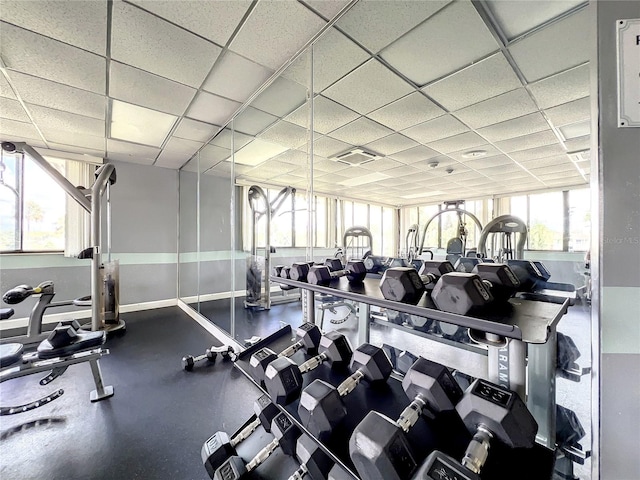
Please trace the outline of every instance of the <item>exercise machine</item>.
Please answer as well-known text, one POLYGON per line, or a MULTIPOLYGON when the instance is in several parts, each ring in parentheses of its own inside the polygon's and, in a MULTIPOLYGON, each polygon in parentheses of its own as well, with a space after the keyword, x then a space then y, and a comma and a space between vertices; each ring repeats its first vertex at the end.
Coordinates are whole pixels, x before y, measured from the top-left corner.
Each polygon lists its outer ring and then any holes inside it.
POLYGON ((119 318, 118 293, 119 285, 118 262, 110 262, 110 236, 111 232, 110 213, 110 188, 116 181, 116 170, 112 164, 104 164, 95 171, 95 180, 91 188, 76 187, 42 157, 33 147, 21 142, 2 142, 1 147, 4 152, 26 155, 37 164, 77 202, 85 210, 90 214, 91 224, 90 247, 81 252, 78 257, 91 259, 91 296, 85 298, 86 306, 91 305, 91 324, 82 327, 94 331, 109 331, 123 330, 127 327, 125 322, 119 318), (102 263, 102 197, 106 194, 107 203, 107 219, 109 262, 102 263))

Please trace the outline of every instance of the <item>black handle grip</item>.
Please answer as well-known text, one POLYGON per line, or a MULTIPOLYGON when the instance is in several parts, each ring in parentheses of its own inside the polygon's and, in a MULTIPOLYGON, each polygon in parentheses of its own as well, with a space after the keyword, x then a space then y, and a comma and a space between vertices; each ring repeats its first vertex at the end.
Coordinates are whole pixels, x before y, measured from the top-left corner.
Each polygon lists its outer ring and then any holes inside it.
POLYGON ((26 285, 19 285, 7 291, 3 296, 3 301, 8 304, 16 304, 21 302, 30 296, 34 293, 33 287, 26 285))

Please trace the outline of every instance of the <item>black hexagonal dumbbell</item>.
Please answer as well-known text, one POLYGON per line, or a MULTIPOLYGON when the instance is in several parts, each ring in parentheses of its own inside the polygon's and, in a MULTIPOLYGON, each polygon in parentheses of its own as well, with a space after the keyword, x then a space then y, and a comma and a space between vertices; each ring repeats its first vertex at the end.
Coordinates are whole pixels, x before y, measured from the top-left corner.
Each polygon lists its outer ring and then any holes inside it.
POLYGON ((363 261, 359 260, 349 260, 343 268, 341 261, 335 258, 325 260, 325 265, 315 265, 310 267, 307 276, 307 282, 311 284, 328 286, 332 281, 343 276, 347 278, 349 283, 362 283, 366 277, 367 271, 363 261))
POLYGON ((525 404, 516 393, 479 378, 466 390, 461 401, 455 407, 473 437, 461 462, 439 451, 435 451, 429 455, 414 477, 413 480, 438 480, 444 478, 456 478, 462 480, 480 480, 479 474, 488 457, 491 440, 498 440, 512 448, 531 448, 534 444, 538 426, 525 404))
POLYGON ((372 480, 400 480, 408 478, 415 470, 417 466, 414 453, 405 435, 427 409, 434 413, 453 410, 462 397, 463 392, 447 368, 439 364, 420 357, 408 370, 403 380, 402 385, 408 397, 413 399, 396 421, 374 411, 369 412, 354 430, 349 442, 349 450, 351 458, 361 478, 372 480))
POLYGON ((347 413, 343 402, 342 397, 353 391, 360 381, 364 380, 372 384, 384 382, 388 379, 392 371, 392 364, 383 349, 366 342, 355 350, 352 358, 350 367, 353 373, 337 387, 331 385, 319 379, 313 380, 302 392, 298 408, 298 412, 302 425, 323 442, 330 435, 332 431, 345 417, 347 413))
POLYGON ((255 420, 248 424, 245 428, 231 439, 226 432, 219 431, 215 433, 208 439, 204 443, 201 450, 201 458, 207 472, 212 479, 216 470, 230 457, 237 454, 235 447, 241 442, 246 439, 262 424, 265 431, 271 432, 271 422, 280 411, 276 405, 271 402, 270 398, 266 395, 263 395, 254 402, 254 412, 256 416, 255 420))
POLYGON ((249 361, 252 376, 258 383, 263 384, 265 379, 265 371, 268 365, 274 360, 279 357, 290 357, 298 351, 304 349, 310 355, 316 355, 317 351, 322 335, 318 327, 314 324, 309 322, 305 322, 296 329, 296 335, 297 341, 279 354, 268 348, 263 348, 253 353, 249 361))
POLYGON ((290 418, 283 413, 279 413, 272 421, 271 428, 271 433, 275 436, 273 440, 259 452, 255 455, 253 459, 247 463, 239 456, 235 455, 228 458, 215 472, 213 478, 216 480, 236 480, 244 477, 264 462, 278 447, 287 455, 293 456, 295 452, 297 441, 301 434, 300 429, 294 425, 290 418))
POLYGON ((331 331, 321 337, 318 349, 320 354, 308 360, 299 366, 289 358, 283 357, 273 360, 267 367, 265 371, 265 387, 274 402, 284 405, 289 404, 299 396, 302 389, 302 375, 316 368, 324 362, 328 363, 332 368, 346 368, 351 360, 353 352, 348 339, 342 334, 335 331, 331 331))
POLYGON ((294 262, 290 268, 289 273, 289 278, 296 281, 305 282, 307 281, 307 275, 309 271, 310 267, 309 262, 294 262))
POLYGON ((331 459, 320 447, 317 441, 307 435, 303 435, 298 438, 296 449, 296 456, 301 464, 299 468, 290 476, 288 480, 300 480, 307 478, 314 480, 326 480, 335 463, 331 459))
POLYGON ((420 272, 411 267, 398 267, 387 269, 383 275, 380 284, 380 289, 385 299, 397 301, 405 303, 417 303, 428 288, 432 288, 435 283, 443 274, 455 271, 452 264, 447 261, 425 261, 422 266, 420 272))
POLYGON ((438 309, 446 312, 466 315, 471 309, 485 306, 494 302, 504 302, 516 292, 520 282, 508 266, 504 264, 481 263, 475 266, 473 273, 456 272, 444 274, 437 282, 431 294, 431 298, 438 309))
POLYGON ((232 357, 235 353, 234 349, 230 346, 223 345, 218 347, 213 346, 205 350, 205 354, 196 356, 188 355, 182 358, 182 365, 184 370, 191 371, 196 363, 206 359, 210 362, 214 362, 219 353, 225 359, 233 358, 232 357))

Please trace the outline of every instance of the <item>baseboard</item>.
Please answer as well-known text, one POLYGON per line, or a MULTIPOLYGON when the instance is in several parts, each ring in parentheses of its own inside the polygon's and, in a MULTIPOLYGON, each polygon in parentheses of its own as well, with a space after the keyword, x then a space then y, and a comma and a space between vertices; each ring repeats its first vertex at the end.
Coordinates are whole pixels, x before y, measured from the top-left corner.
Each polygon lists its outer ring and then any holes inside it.
MULTIPOLYGON (((225 292, 221 292, 209 294, 188 296, 186 297, 181 297, 180 300, 187 304, 191 303, 216 300, 231 298, 231 294, 230 290, 225 292)), ((244 290, 234 292, 234 297, 242 297, 246 296, 246 291, 244 290)))
MULTIPOLYGON (((154 301, 120 305, 119 310, 121 314, 126 313, 168 307, 177 305, 178 299, 167 299, 154 301)), ((76 320, 87 319, 91 317, 91 309, 84 309, 82 310, 71 310, 66 312, 51 314, 45 314, 43 317, 43 324, 54 324, 64 320, 76 320)), ((0 331, 21 328, 26 328, 28 325, 28 317, 5 319, 0 324, 0 331)))
POLYGON ((238 352, 242 351, 244 348, 241 344, 237 342, 226 332, 214 324, 201 314, 197 312, 182 300, 178 300, 177 305, 180 308, 216 339, 225 345, 230 345, 238 352))

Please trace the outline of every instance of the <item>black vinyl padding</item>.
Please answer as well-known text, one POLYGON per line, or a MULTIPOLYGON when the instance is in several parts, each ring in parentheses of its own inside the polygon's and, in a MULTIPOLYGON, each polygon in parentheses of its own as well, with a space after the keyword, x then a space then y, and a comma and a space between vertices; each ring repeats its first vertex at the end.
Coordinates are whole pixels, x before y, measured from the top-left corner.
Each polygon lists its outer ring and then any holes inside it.
POLYGON ((0 320, 4 320, 10 318, 15 313, 13 308, 0 308, 0 320))
POLYGON ((12 365, 18 362, 22 358, 22 354, 24 349, 23 345, 19 343, 9 343, 0 345, 0 367, 4 367, 12 365))
POLYGON ((38 357, 41 359, 49 359, 59 357, 68 356, 78 352, 101 346, 106 340, 106 332, 76 332, 76 335, 71 343, 57 348, 53 347, 49 339, 44 340, 37 346, 38 357))

